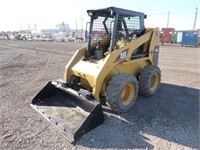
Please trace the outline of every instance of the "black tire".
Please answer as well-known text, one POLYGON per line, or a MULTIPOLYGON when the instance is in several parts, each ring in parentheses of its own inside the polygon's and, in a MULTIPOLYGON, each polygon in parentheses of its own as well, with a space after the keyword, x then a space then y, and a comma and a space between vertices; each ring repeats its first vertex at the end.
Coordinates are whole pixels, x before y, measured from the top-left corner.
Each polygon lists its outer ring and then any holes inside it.
POLYGON ((139 84, 139 92, 141 95, 149 97, 150 96, 154 95, 157 91, 160 85, 161 76, 161 72, 159 67, 151 65, 147 66, 143 69, 140 72, 140 74, 138 78, 139 84))
POLYGON ((109 83, 107 87, 106 96, 106 100, 109 104, 112 110, 116 111, 114 112, 123 113, 129 111, 133 106, 137 98, 138 94, 138 82, 136 78, 132 75, 127 74, 123 73, 124 74, 119 74, 113 77, 111 81, 109 83))

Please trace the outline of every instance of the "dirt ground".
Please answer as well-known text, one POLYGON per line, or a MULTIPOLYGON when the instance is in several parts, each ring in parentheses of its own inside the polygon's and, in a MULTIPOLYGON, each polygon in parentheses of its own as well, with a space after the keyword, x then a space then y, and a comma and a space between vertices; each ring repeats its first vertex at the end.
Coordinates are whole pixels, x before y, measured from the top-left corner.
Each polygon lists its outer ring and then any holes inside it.
POLYGON ((63 78, 63 74, 64 68, 76 49, 85 45, 85 43, 51 42, 11 41, 0 41, 0 150, 8 149, 10 150, 23 149, 30 150, 39 149, 43 150, 78 149, 164 149, 200 149, 199 142, 199 119, 200 69, 200 48, 175 46, 165 45, 161 46, 159 63, 162 73, 162 81, 160 89, 157 94, 149 99, 139 96, 133 109, 128 113, 121 115, 117 115, 113 113, 106 108, 104 109, 105 119, 104 124, 89 132, 85 135, 73 145, 69 143, 46 122, 29 107, 32 99, 38 92, 48 81, 56 79, 63 78))

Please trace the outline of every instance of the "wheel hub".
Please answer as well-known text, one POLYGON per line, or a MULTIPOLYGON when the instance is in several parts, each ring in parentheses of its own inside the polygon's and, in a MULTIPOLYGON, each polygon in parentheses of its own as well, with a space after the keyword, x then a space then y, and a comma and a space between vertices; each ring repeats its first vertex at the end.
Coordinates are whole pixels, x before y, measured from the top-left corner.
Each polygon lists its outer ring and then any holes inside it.
POLYGON ((134 95, 135 95, 135 90, 133 84, 129 83, 125 85, 121 93, 121 101, 124 105, 128 105, 131 101, 132 100, 134 95))
POLYGON ((159 81, 159 77, 158 73, 154 73, 152 76, 150 85, 150 89, 151 91, 155 91, 157 88, 159 81))

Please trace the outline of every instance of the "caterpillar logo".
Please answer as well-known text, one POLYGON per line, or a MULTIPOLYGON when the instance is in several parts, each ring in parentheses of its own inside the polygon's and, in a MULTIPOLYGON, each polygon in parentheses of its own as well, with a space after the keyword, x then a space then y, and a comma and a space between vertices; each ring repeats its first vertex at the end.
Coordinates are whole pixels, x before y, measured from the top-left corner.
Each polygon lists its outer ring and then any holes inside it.
POLYGON ((126 49, 120 53, 120 54, 115 61, 115 62, 118 61, 126 59, 128 52, 129 48, 126 49))

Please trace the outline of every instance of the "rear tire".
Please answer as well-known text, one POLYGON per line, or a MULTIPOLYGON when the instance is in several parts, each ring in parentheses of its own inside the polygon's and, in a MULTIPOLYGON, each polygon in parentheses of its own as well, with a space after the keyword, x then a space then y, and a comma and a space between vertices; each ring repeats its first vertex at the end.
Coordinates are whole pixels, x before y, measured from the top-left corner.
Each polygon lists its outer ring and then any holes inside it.
POLYGON ((138 83, 136 78, 132 75, 127 74, 123 73, 124 74, 119 74, 113 77, 111 81, 109 83, 107 87, 106 98, 106 100, 109 104, 112 110, 113 110, 119 113, 123 113, 129 111, 133 106, 137 98, 138 94, 138 83))
POLYGON ((151 65, 150 65, 148 66, 147 66, 143 69, 142 69, 138 78, 139 82, 139 92, 141 95, 149 97, 150 96, 154 95, 157 91, 160 85, 161 76, 161 72, 159 67, 151 65))

